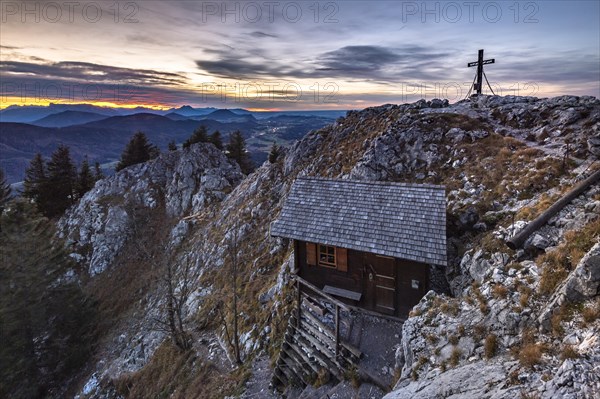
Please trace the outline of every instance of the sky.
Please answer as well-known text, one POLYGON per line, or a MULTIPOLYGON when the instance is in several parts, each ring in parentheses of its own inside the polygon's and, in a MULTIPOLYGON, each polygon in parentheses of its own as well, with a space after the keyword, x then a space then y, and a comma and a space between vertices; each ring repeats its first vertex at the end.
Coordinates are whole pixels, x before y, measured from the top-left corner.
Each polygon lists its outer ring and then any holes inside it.
POLYGON ((11 105, 46 105, 50 103, 87 103, 110 106, 167 108, 188 105, 196 107, 243 108, 255 110, 358 109, 381 104, 410 102, 420 99, 447 98, 451 103, 466 98, 477 68, 468 68, 466 63, 477 60, 478 49, 485 49, 485 59, 493 58, 496 63, 484 66, 486 75, 494 94, 548 97, 568 94, 600 96, 600 1, 267 1, 1 1, 0 9, 0 109, 11 105))

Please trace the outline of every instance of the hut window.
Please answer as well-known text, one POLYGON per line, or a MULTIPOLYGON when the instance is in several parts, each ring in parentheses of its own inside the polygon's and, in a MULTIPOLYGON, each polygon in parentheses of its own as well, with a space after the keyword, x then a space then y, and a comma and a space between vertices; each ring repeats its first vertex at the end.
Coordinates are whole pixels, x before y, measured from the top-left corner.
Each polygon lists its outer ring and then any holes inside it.
POLYGON ((323 245, 319 245, 319 264, 323 266, 330 267, 336 267, 336 254, 335 247, 331 246, 323 245))

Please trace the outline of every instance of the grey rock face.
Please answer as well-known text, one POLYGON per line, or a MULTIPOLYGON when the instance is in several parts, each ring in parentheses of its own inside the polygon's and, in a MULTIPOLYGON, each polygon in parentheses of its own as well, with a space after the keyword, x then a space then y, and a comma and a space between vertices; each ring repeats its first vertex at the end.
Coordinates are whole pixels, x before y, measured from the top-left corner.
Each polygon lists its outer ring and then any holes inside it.
POLYGON ((519 388, 506 386, 506 377, 515 364, 495 362, 491 363, 479 361, 464 366, 449 370, 442 374, 439 369, 431 370, 417 383, 402 384, 396 387, 394 391, 386 395, 383 399, 436 399, 440 398, 467 399, 477 398, 482 399, 513 399, 519 395, 519 388))
POLYGON ((593 297, 600 295, 600 243, 598 243, 584 256, 575 268, 557 290, 539 317, 539 321, 542 327, 547 331, 551 329, 550 322, 552 316, 565 301, 572 302, 580 302, 593 297))
MULTIPOLYGON (((58 223, 61 236, 66 237, 87 264, 88 273, 92 276, 101 273, 109 267, 132 233, 133 224, 136 222, 134 213, 141 208, 155 209, 164 204, 164 209, 168 217, 180 217, 188 213, 197 213, 208 204, 221 199, 243 178, 238 166, 230 162, 221 151, 208 144, 196 144, 185 150, 162 154, 155 160, 127 168, 114 175, 98 182, 95 187, 86 194, 75 207, 68 210, 58 223)), ((173 233, 173 240, 180 242, 185 234, 185 226, 178 226, 173 233)))

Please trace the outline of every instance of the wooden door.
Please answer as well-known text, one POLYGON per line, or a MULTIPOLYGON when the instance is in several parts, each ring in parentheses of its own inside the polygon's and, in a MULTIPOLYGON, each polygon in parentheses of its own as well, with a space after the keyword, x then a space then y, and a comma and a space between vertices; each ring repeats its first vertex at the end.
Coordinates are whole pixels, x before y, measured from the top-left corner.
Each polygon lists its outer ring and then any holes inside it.
POLYGON ((399 260, 397 268, 398 278, 398 306, 400 315, 407 315, 411 308, 418 303, 428 290, 428 265, 419 263, 399 260))
POLYGON ((371 296, 370 307, 374 310, 386 314, 395 314, 396 308, 396 274, 395 259, 369 254, 366 256, 368 291, 371 296))

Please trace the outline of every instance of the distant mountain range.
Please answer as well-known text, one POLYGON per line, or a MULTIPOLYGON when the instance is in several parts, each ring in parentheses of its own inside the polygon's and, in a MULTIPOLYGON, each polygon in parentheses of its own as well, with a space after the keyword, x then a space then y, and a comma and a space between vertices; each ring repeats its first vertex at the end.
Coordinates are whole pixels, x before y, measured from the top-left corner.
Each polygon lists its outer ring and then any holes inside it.
POLYGON ((307 111, 268 111, 254 112, 239 108, 231 109, 222 109, 211 107, 195 108, 188 105, 177 108, 173 108, 165 110, 157 110, 149 108, 140 107, 134 108, 117 108, 101 107, 88 104, 51 104, 48 106, 24 106, 12 105, 0 111, 0 122, 11 122, 36 124, 36 122, 50 115, 58 114, 67 111, 72 111, 90 113, 108 116, 122 116, 143 113, 148 113, 165 116, 171 114, 176 114, 185 117, 198 117, 205 116, 217 111, 227 111, 239 115, 251 115, 258 119, 265 119, 270 117, 284 114, 286 115, 317 116, 335 119, 345 115, 347 111, 331 111, 327 110, 307 111))
POLYGON ((218 129, 226 142, 230 133, 239 129, 247 140, 248 148, 255 163, 260 164, 265 161, 272 142, 285 146, 302 137, 311 130, 318 129, 333 122, 337 117, 344 115, 346 111, 301 111, 253 112, 241 109, 195 108, 188 106, 162 111, 138 108, 134 110, 119 108, 106 108, 83 104, 70 105, 54 104, 47 107, 29 106, 12 106, 0 111, 0 167, 4 169, 9 183, 16 183, 23 179, 26 167, 37 152, 48 158, 59 144, 69 145, 74 161, 80 162, 86 154, 92 162, 100 162, 107 173, 111 173, 112 164, 118 160, 123 149, 133 134, 138 131, 144 132, 152 143, 165 151, 169 142, 183 143, 197 127, 204 125, 210 133, 218 129))

